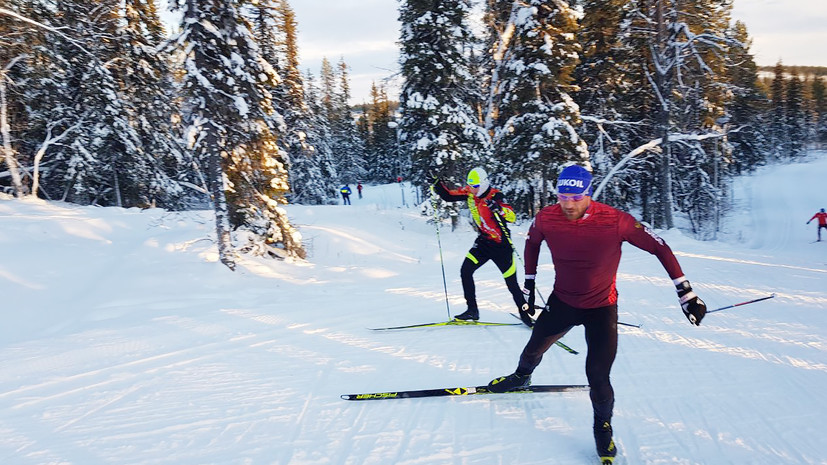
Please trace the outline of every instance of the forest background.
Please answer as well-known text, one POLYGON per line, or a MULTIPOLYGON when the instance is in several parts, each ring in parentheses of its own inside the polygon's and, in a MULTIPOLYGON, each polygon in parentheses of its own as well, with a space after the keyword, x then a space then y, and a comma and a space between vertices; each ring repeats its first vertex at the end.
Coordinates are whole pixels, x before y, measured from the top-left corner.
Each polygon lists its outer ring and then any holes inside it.
MULTIPOLYGON (((418 189, 417 201, 427 200, 433 177, 458 186, 471 166, 482 165, 524 219, 552 201, 557 173, 566 164, 581 163, 594 171, 596 199, 630 211, 657 228, 679 227, 700 239, 715 239, 722 213, 731 206, 730 179, 771 162, 800 160, 809 148, 827 143, 827 101, 823 68, 799 68, 778 63, 764 78, 751 53, 747 25, 731 20, 732 0, 563 0, 485 1, 482 30, 469 26, 474 3, 467 0, 399 1, 400 95, 394 102, 381 81, 373 86, 369 103, 352 107, 348 63, 323 60, 319 73, 299 69, 296 18, 288 0, 177 0, 169 3, 181 22, 170 35, 152 0, 5 0, 0 7, 0 137, 5 171, 0 171, 0 186, 19 197, 32 196, 87 205, 215 210, 217 244, 222 262, 233 268, 237 253, 304 258, 301 236, 291 225, 283 204, 335 204, 342 185, 409 179, 418 189)), ((422 212, 459 220, 458 206, 423 201, 422 212)))

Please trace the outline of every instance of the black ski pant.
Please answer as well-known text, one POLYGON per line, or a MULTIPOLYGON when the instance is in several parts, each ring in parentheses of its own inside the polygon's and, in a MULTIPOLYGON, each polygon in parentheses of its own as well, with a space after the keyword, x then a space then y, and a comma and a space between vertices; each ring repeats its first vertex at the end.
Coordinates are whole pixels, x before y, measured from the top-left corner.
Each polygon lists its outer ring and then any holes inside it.
POLYGON ((610 421, 614 402, 614 394, 610 379, 610 372, 617 353, 617 304, 589 309, 575 308, 564 303, 552 293, 549 297, 547 310, 542 311, 535 324, 532 334, 523 351, 516 372, 525 375, 531 374, 541 361, 544 353, 573 327, 579 325, 584 325, 587 351, 585 370, 590 388, 590 394, 596 422, 610 421))
POLYGON ((489 260, 493 261, 501 271, 506 284, 518 309, 526 302, 517 280, 516 265, 513 258, 513 251, 511 245, 506 242, 498 243, 478 237, 463 261, 460 272, 464 295, 469 310, 478 310, 475 292, 475 285, 473 277, 474 272, 489 260))
POLYGON ((827 229, 827 225, 818 225, 817 231, 818 241, 821 241, 821 229, 823 228, 827 229))

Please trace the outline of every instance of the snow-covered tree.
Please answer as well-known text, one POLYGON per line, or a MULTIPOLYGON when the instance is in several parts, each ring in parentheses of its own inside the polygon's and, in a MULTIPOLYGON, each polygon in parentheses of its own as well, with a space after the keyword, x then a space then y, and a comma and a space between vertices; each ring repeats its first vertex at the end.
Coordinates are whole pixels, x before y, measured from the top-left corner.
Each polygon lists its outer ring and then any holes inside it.
POLYGON ((174 42, 185 52, 185 69, 184 88, 190 101, 189 138, 192 149, 209 168, 209 179, 216 215, 216 226, 220 259, 230 268, 234 267, 230 226, 250 233, 243 248, 254 252, 303 257, 304 253, 299 235, 289 223, 285 210, 280 207, 289 188, 285 159, 274 132, 281 122, 281 116, 274 111, 269 90, 279 82, 279 75, 261 55, 248 23, 239 11, 239 3, 231 0, 187 0, 185 5, 177 4, 184 9, 180 34, 174 42))
POLYGON ((656 226, 670 228, 674 226, 673 209, 677 207, 683 210, 699 207, 700 197, 715 198, 718 193, 716 187, 705 181, 709 165, 709 142, 702 142, 707 137, 675 138, 671 135, 690 134, 709 131, 715 123, 724 113, 724 100, 727 94, 721 84, 725 82, 722 66, 727 49, 733 42, 727 35, 731 6, 729 0, 695 0, 691 1, 669 0, 631 0, 628 42, 637 45, 638 54, 646 57, 647 63, 642 73, 648 84, 646 87, 653 97, 654 123, 653 140, 657 138, 656 188, 652 191, 657 195, 658 214, 651 216, 656 226), (704 191, 703 196, 695 195, 700 190, 704 191), (681 183, 672 183, 677 176, 681 183))
POLYGON ((815 132, 815 140, 821 144, 827 144, 827 87, 823 76, 816 76, 812 84, 812 92, 815 132))
POLYGON ((281 23, 284 34, 284 77, 283 82, 285 101, 285 120, 288 131, 285 138, 284 144, 292 162, 291 171, 291 184, 294 194, 293 200, 300 203, 321 204, 329 200, 331 191, 326 182, 316 149, 310 141, 312 115, 305 98, 303 79, 299 68, 297 34, 297 25, 294 12, 286 0, 282 0, 279 10, 281 23))
MULTIPOLYGON (((638 84, 634 82, 638 73, 636 58, 623 40, 624 26, 628 21, 627 17, 629 0, 584 0, 579 3, 582 8, 583 14, 577 34, 577 38, 582 47, 581 60, 575 71, 575 80, 580 90, 573 95, 579 106, 583 123, 580 133, 589 146, 590 160, 596 177, 602 178, 618 163, 621 157, 641 143, 640 130, 645 119, 637 105, 627 105, 629 101, 633 100, 638 84)), ((601 195, 601 200, 620 207, 630 207, 633 199, 630 194, 638 191, 639 180, 645 177, 650 168, 649 163, 634 161, 620 173, 615 173, 601 195)))
MULTIPOLYGON (((154 3, 141 0, 124 0, 125 24, 119 31, 119 54, 121 58, 115 65, 116 78, 120 83, 120 92, 126 102, 128 117, 140 140, 148 159, 152 161, 151 170, 147 173, 151 203, 168 208, 178 208, 182 206, 179 199, 185 194, 177 180, 189 181, 183 185, 198 185, 202 182, 189 168, 191 164, 184 149, 181 128, 171 122, 179 120, 176 106, 177 100, 171 97, 178 91, 174 86, 168 56, 158 49, 166 35, 154 3)), ((195 191, 192 195, 203 197, 204 193, 195 191)))
POLYGON ((804 91, 803 84, 796 70, 792 69, 790 78, 787 82, 785 101, 785 116, 789 139, 788 152, 787 157, 796 158, 803 155, 808 136, 809 117, 803 93, 804 91))
POLYGON ((340 184, 352 184, 366 178, 367 174, 366 163, 364 159, 364 142, 360 136, 352 110, 349 103, 351 97, 348 68, 343 59, 337 64, 337 70, 334 74, 334 85, 329 100, 330 104, 328 116, 331 125, 332 135, 332 148, 336 162, 340 184))
POLYGON ((731 36, 742 45, 731 47, 727 56, 729 61, 728 74, 732 98, 727 107, 728 118, 724 121, 725 129, 733 129, 735 131, 727 134, 727 141, 731 148, 732 154, 731 160, 732 174, 738 174, 763 164, 768 148, 768 140, 763 125, 763 114, 767 105, 766 99, 758 88, 758 73, 756 64, 750 52, 751 41, 745 24, 739 21, 733 25, 731 36))
POLYGON ((776 160, 782 159, 788 151, 789 143, 785 101, 786 87, 784 74, 785 72, 782 62, 778 61, 774 68, 774 75, 770 89, 770 97, 771 105, 768 117, 769 119, 769 130, 771 146, 773 150, 772 154, 772 158, 776 160))
POLYGON ((411 179, 419 185, 428 186, 428 174, 433 173, 449 184, 464 184, 464 175, 471 167, 488 159, 490 152, 490 138, 476 117, 468 97, 473 92, 467 51, 473 39, 467 23, 471 2, 465 0, 404 0, 400 8, 401 38, 401 73, 404 79, 400 99, 400 149, 409 154, 412 161, 411 179))
POLYGON ((575 13, 565 0, 514 2, 509 20, 513 25, 513 34, 504 49, 503 58, 497 62, 498 80, 495 93, 491 97, 497 112, 493 122, 497 184, 503 186, 510 200, 530 213, 547 204, 559 171, 564 164, 572 162, 588 163, 588 149, 576 130, 580 123, 579 108, 570 95, 577 89, 573 82, 573 72, 578 60, 579 46, 575 40, 577 25, 575 13))
POLYGON ((366 106, 366 110, 360 119, 360 126, 366 145, 366 163, 369 173, 369 179, 379 182, 392 182, 399 176, 407 178, 409 167, 397 145, 397 124, 385 89, 373 83, 371 90, 371 102, 366 106))
MULTIPOLYGON (((312 74, 308 71, 305 76, 305 98, 309 111, 309 118, 307 139, 314 149, 313 163, 321 174, 321 182, 319 186, 323 193, 320 198, 326 198, 328 202, 338 197, 339 180, 332 145, 332 130, 327 116, 328 112, 322 90, 319 84, 312 74)), ((327 61, 323 59, 323 65, 327 61)))

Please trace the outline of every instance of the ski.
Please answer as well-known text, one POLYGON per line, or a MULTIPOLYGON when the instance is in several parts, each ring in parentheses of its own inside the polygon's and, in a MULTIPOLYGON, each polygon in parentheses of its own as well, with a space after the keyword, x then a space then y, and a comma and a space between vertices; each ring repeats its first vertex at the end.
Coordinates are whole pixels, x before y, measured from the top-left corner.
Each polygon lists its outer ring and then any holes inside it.
MULTIPOLYGON (((580 354, 579 353, 579 352, 570 347, 558 340, 554 344, 561 348, 574 355, 580 354)), ((516 318, 521 320, 522 321, 519 315, 513 313, 509 313, 516 318)), ((524 326, 528 327, 527 325, 524 326)))
POLYGON ((523 324, 521 323, 508 323, 488 322, 468 320, 458 320, 454 319, 449 321, 429 323, 409 325, 380 328, 367 328, 375 331, 394 330, 414 328, 436 327, 445 326, 518 326, 523 324))
MULTIPOLYGON (((487 386, 474 386, 470 387, 443 388, 415 390, 340 395, 343 400, 379 400, 388 399, 411 398, 452 396, 482 395, 485 394, 498 394, 488 390, 487 386)), ((588 385, 531 385, 527 387, 512 391, 508 391, 503 394, 558 392, 585 391, 589 389, 588 385)))

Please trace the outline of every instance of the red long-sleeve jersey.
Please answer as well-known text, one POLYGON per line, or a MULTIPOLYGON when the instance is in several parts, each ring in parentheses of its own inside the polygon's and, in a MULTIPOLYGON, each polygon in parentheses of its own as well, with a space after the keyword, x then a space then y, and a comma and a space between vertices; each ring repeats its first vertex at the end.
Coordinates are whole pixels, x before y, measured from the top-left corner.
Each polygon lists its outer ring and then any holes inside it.
POLYGON ((827 213, 820 212, 816 212, 818 213, 814 214, 808 222, 808 223, 814 219, 817 219, 820 226, 827 225, 827 213))
POLYGON ((524 252, 526 277, 535 275, 542 242, 546 242, 551 252, 555 271, 554 293, 565 303, 571 306, 585 309, 606 306, 617 302, 616 276, 621 256, 621 245, 625 241, 658 257, 671 279, 683 276, 681 268, 672 251, 665 241, 628 214, 593 200, 582 218, 571 222, 565 217, 559 204, 543 208, 535 218, 529 230, 524 252))

